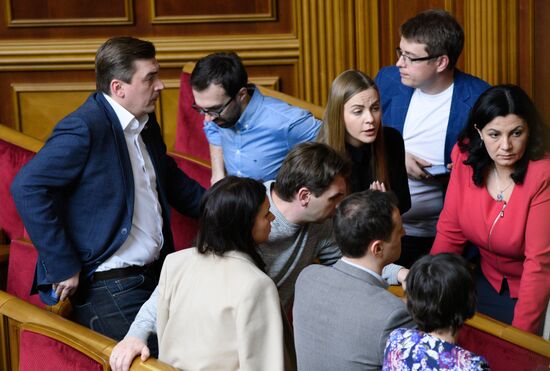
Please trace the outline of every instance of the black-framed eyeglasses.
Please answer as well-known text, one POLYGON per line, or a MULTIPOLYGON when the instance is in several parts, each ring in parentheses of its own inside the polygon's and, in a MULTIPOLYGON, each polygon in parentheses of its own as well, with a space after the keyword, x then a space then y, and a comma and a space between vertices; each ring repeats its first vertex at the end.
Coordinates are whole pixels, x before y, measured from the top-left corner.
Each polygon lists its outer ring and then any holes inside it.
POLYGON ((193 103, 191 107, 201 114, 210 116, 212 120, 215 120, 219 118, 223 112, 227 107, 233 100, 236 97, 232 96, 221 108, 215 110, 205 109, 193 103))
POLYGON ((397 47, 395 51, 396 51, 396 55, 398 59, 402 57, 405 64, 412 64, 410 63, 425 61, 435 59, 441 56, 441 55, 428 56, 424 57, 413 58, 406 54, 404 54, 402 50, 398 47, 397 47))

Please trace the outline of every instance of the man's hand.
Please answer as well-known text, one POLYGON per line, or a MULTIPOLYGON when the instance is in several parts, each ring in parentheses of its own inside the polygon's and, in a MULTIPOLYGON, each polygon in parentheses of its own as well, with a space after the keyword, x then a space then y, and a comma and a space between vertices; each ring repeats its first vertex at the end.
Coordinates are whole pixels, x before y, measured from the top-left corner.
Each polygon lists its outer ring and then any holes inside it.
POLYGON ((398 281, 401 285, 404 291, 406 291, 406 278, 409 272, 409 269, 405 268, 403 268, 399 270, 397 274, 397 279, 398 281))
POLYGON ((128 371, 135 357, 141 354, 141 360, 146 361, 150 355, 149 349, 143 340, 132 336, 127 336, 114 347, 110 356, 110 365, 113 371, 128 371))
POLYGON ((416 180, 425 179, 430 176, 424 172, 423 168, 427 167, 432 165, 432 164, 408 152, 405 152, 406 169, 409 177, 416 180))
POLYGON ((52 285, 53 290, 54 290, 56 295, 59 299, 59 301, 63 301, 75 293, 78 287, 79 283, 79 278, 80 270, 68 279, 58 283, 52 285))

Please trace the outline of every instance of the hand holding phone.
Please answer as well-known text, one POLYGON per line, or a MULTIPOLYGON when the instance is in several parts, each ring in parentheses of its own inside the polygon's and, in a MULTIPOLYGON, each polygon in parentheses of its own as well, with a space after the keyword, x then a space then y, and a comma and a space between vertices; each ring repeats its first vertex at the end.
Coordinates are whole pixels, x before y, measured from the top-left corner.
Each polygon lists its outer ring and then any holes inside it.
POLYGON ((425 167, 423 170, 428 174, 434 177, 443 176, 449 174, 450 172, 446 165, 431 165, 433 166, 425 167))

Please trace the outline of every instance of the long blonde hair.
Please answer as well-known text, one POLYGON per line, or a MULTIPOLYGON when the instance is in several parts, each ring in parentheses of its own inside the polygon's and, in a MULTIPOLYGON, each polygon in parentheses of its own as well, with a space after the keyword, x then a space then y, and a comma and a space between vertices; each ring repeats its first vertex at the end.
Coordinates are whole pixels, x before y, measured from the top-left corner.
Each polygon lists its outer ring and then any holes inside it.
MULTIPOLYGON (((346 129, 344 119, 344 106, 347 101, 357 94, 370 88, 374 88, 379 95, 378 89, 373 80, 361 71, 353 70, 347 70, 334 79, 332 85, 324 115, 324 125, 323 129, 319 135, 318 140, 322 141, 338 151, 342 153, 346 153, 346 129)), ((388 176, 383 131, 381 124, 378 129, 377 136, 371 147, 371 154, 370 158, 372 171, 375 180, 384 182, 386 189, 391 189, 390 184, 388 180, 388 176)))

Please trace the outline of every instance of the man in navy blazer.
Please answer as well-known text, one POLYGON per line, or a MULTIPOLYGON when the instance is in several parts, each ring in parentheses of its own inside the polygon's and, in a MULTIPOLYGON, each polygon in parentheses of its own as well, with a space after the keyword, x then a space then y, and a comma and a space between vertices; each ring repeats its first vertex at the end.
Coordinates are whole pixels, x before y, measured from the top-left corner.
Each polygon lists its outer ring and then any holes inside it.
POLYGON ((389 292, 387 283, 381 277, 382 268, 398 259, 400 253, 403 228, 395 197, 390 193, 369 190, 353 194, 344 199, 338 207, 333 222, 334 236, 344 256, 332 266, 311 265, 302 271, 296 283, 293 317, 296 353, 299 370, 347 370, 379 370, 382 365, 386 341, 390 332, 399 327, 409 328, 414 325, 403 301, 389 292))
POLYGON ((450 155, 460 132, 466 123, 470 111, 480 94, 490 86, 484 81, 460 71, 455 67, 464 45, 464 33, 462 28, 450 14, 442 10, 427 10, 406 21, 400 28, 401 38, 399 46, 396 50, 397 59, 396 66, 382 68, 375 79, 380 92, 384 125, 392 127, 400 131, 404 139, 406 155, 406 162, 411 198, 411 209, 402 216, 407 234, 403 239, 403 249, 399 264, 410 267, 415 260, 429 252, 434 240, 436 223, 443 205, 444 191, 448 176, 432 177, 430 166, 435 165, 447 166, 451 162, 450 155))
POLYGON ((141 305, 147 300, 157 283, 159 269, 164 257, 174 249, 170 227, 169 204, 188 216, 196 216, 204 189, 195 181, 178 169, 175 162, 168 156, 154 112, 155 102, 164 86, 158 75, 159 66, 155 58, 155 46, 150 42, 128 37, 115 37, 104 43, 98 50, 96 57, 96 91, 76 110, 58 123, 44 146, 16 177, 11 188, 16 205, 31 239, 38 250, 38 258, 33 289, 38 291, 42 300, 48 305, 70 297, 75 321, 118 340, 124 336, 141 305))

